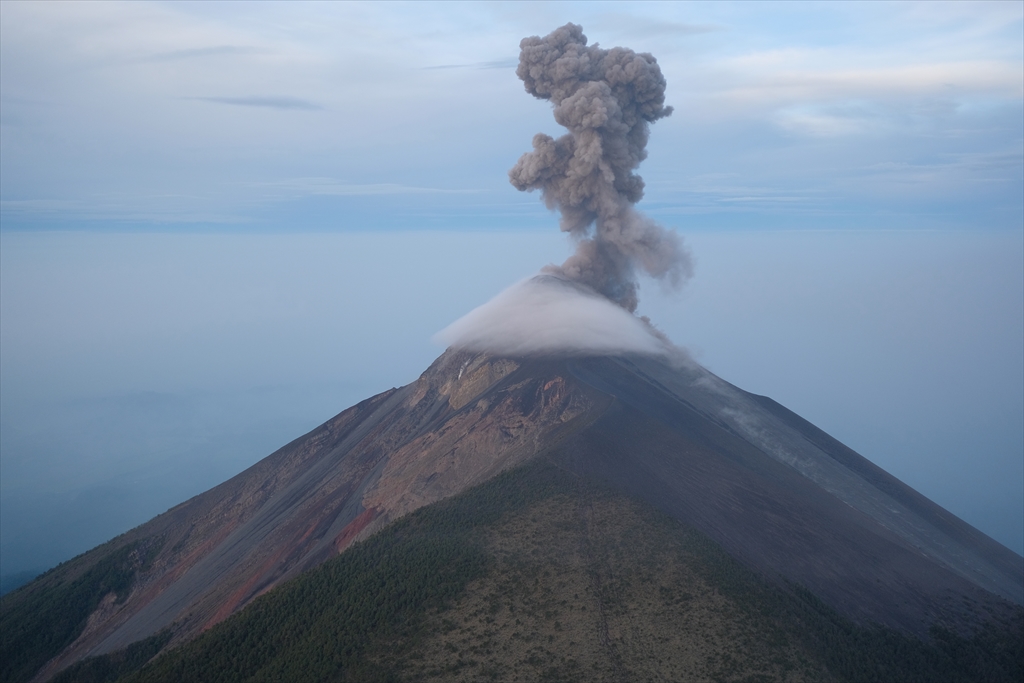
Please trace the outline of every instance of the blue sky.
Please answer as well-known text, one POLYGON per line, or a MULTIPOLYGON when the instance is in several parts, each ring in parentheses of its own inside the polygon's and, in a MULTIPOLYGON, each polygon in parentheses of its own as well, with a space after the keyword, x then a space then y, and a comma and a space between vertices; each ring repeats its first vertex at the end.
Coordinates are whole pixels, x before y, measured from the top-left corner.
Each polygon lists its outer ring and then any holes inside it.
POLYGON ((674 114, 652 126, 641 209, 683 235, 696 256, 696 275, 683 292, 671 295, 643 282, 640 309, 712 370, 745 389, 773 396, 1018 552, 1024 548, 1024 294, 1024 6, 1019 3, 111 3, 0 3, 0 472, 0 572, 47 565, 78 552, 217 482, 361 398, 414 378, 438 352, 430 335, 512 282, 569 253, 555 220, 535 196, 510 187, 506 173, 537 133, 561 134, 547 104, 527 96, 514 73, 519 41, 573 20, 594 42, 652 52, 660 61, 674 114))
POLYGON ((559 132, 546 104, 526 95, 514 73, 519 41, 572 20, 583 25, 592 42, 652 52, 659 60, 676 114, 654 126, 645 173, 648 212, 695 227, 821 227, 823 220, 850 227, 956 227, 983 221, 986 228, 1020 228, 1022 47, 1019 3, 806 4, 574 3, 444 4, 26 3, 4 4, 2 209, 5 229, 79 228, 86 222, 149 230, 163 226, 252 230, 404 228, 545 228, 549 218, 534 198, 511 189, 504 174, 537 131, 559 132))

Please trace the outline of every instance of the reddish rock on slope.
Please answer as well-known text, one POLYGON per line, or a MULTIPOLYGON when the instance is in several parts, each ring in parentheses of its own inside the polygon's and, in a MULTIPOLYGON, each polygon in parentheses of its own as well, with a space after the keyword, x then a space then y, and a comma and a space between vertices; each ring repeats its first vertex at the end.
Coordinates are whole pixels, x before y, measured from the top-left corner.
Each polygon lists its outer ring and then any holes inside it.
POLYGON ((66 572, 80 572, 113 549, 138 540, 162 546, 149 568, 139 573, 124 604, 102 603, 80 638, 36 675, 39 681, 85 656, 111 652, 174 624, 174 642, 185 640, 232 614, 275 585, 327 559, 408 512, 471 487, 531 458, 544 457, 584 477, 596 477, 650 502, 707 534, 738 559, 770 578, 801 584, 845 615, 863 623, 876 622, 919 634, 936 622, 964 628, 1024 600, 1024 560, 773 401, 743 392, 694 364, 643 358, 504 359, 448 350, 413 384, 381 394, 349 409, 235 477, 70 563, 66 572))

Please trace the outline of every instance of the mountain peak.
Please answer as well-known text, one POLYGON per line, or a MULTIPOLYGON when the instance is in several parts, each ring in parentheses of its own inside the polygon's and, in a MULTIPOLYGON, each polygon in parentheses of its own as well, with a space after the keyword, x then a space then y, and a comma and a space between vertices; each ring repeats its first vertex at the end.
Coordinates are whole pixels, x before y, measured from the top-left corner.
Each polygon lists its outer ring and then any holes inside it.
POLYGON ((411 512, 489 481, 500 473, 539 458, 580 480, 596 480, 648 503, 711 538, 736 559, 770 581, 802 586, 847 618, 924 636, 934 623, 966 631, 1024 601, 1024 560, 770 399, 743 392, 698 365, 650 355, 507 356, 449 348, 415 381, 357 404, 233 478, 65 565, 8 597, 16 605, 85 573, 121 549, 145 547, 148 559, 130 571, 130 589, 89 609, 88 626, 37 674, 40 680, 87 656, 112 652, 172 627, 172 645, 190 639, 245 607, 256 597, 332 557, 411 512))

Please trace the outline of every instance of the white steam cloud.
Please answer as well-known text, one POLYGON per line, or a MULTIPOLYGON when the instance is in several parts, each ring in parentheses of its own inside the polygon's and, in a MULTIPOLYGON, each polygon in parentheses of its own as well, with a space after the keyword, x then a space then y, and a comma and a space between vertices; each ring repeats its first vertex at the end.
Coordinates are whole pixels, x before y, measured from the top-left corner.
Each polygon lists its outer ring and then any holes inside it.
POLYGON ((625 353, 636 353, 648 355, 672 355, 679 352, 643 319, 637 317, 590 288, 563 277, 544 274, 523 280, 500 293, 491 300, 470 312, 434 336, 435 342, 448 346, 509 356, 564 355, 615 355, 625 353))

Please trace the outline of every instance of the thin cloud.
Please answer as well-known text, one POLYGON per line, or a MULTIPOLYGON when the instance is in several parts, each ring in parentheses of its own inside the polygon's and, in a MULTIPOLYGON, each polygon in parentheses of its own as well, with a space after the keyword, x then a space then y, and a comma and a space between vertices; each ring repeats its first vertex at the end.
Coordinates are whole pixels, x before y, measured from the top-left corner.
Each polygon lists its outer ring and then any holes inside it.
POLYGON ((826 101, 839 99, 919 96, 923 95, 962 96, 968 93, 980 93, 1016 99, 1024 94, 1021 84, 1022 69, 1018 66, 1002 62, 982 60, 852 69, 847 68, 823 69, 806 64, 794 65, 796 61, 810 62, 813 56, 796 51, 774 51, 725 60, 719 64, 732 72, 737 80, 746 82, 720 90, 723 96, 734 101, 775 103, 789 101, 826 101))
POLYGON ((250 46, 219 45, 209 47, 177 50, 159 53, 149 56, 139 61, 146 62, 158 62, 182 60, 221 56, 231 56, 257 54, 270 52, 266 49, 250 46))
POLYGON ((646 208, 647 213, 673 215, 688 212, 684 209, 699 210, 729 210, 734 207, 746 209, 757 207, 763 208, 784 205, 795 210, 801 206, 819 205, 824 198, 809 187, 789 188, 774 188, 767 186, 755 186, 736 183, 740 178, 737 173, 719 174, 712 173, 691 176, 674 182, 664 182, 651 184, 656 190, 669 196, 686 197, 682 201, 675 199, 665 204, 655 201, 646 208))
POLYGON ((462 69, 508 69, 515 68, 518 64, 518 58, 509 58, 500 60, 493 61, 459 64, 453 64, 437 65, 422 67, 422 69, 427 70, 462 69))
POLYGON ((853 171, 848 182, 855 185, 870 186, 889 193, 931 191, 940 186, 946 199, 971 191, 977 191, 979 185, 1019 186, 1022 167, 1020 156, 1013 152, 994 152, 992 153, 946 154, 931 162, 919 162, 915 163, 890 161, 872 164, 853 171))
POLYGON ((508 288, 486 303, 470 312, 434 336, 435 343, 465 349, 511 356, 554 355, 580 356, 631 353, 677 357, 683 354, 646 322, 586 286, 561 277, 545 274, 524 280, 508 288))
POLYGON ((482 191, 474 189, 450 189, 420 186, 413 186, 394 183, 349 183, 331 178, 313 178, 297 178, 266 183, 256 183, 262 188, 274 188, 286 195, 297 196, 370 196, 393 195, 445 194, 470 194, 482 191))
POLYGON ((322 106, 310 101, 298 98, 283 96, 245 96, 243 97, 191 97, 187 99, 238 106, 270 108, 285 110, 324 110, 322 106))
POLYGON ((802 202, 807 201, 807 197, 799 196, 779 196, 759 195, 757 196, 745 196, 721 198, 717 201, 724 202, 738 202, 742 203, 755 202, 770 202, 783 203, 802 202))
POLYGON ((4 226, 0 232, 47 229, 45 221, 57 221, 57 229, 116 231, 124 228, 130 231, 138 230, 138 224, 177 226, 205 224, 210 225, 233 226, 253 223, 250 217, 234 214, 193 210, 176 210, 169 208, 149 207, 137 210, 132 208, 93 206, 86 205, 82 208, 69 209, 66 204, 58 205, 55 201, 48 207, 44 200, 30 204, 5 201, 0 204, 0 215, 18 223, 4 226))
POLYGON ((599 16, 593 23, 599 31, 615 31, 631 37, 639 38, 669 36, 678 37, 704 34, 724 30, 720 26, 709 24, 695 24, 657 19, 621 13, 616 13, 599 16))
POLYGON ((97 221, 127 223, 180 224, 238 224, 250 222, 249 218, 213 207, 203 206, 210 203, 194 196, 178 194, 130 196, 121 198, 103 197, 84 199, 61 199, 49 198, 0 200, 0 215, 21 224, 22 220, 38 227, 35 221, 55 220, 60 221, 71 220, 86 224, 97 221))
POLYGON ((793 132, 818 137, 834 137, 861 134, 879 130, 892 125, 891 117, 885 117, 884 112, 876 111, 864 106, 857 107, 851 106, 842 107, 833 105, 824 107, 817 107, 813 105, 797 105, 777 111, 774 118, 777 125, 793 132))

